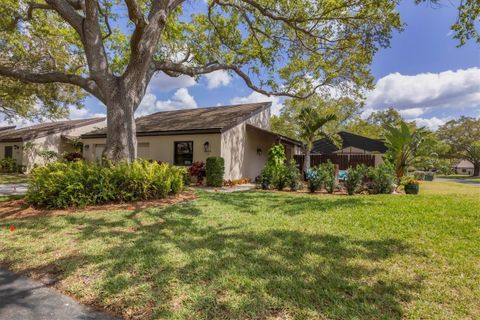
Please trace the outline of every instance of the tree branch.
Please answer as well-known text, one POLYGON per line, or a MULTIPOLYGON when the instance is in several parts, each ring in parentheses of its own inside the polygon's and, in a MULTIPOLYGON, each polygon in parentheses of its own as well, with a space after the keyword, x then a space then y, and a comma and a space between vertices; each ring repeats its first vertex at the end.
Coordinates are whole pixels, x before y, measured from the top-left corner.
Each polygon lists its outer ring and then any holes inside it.
POLYGON ((183 74, 193 77, 200 75, 209 73, 220 70, 227 70, 232 71, 242 78, 247 86, 253 90, 267 96, 283 96, 295 98, 305 99, 315 94, 316 90, 323 86, 327 85, 330 81, 329 77, 316 86, 309 92, 304 95, 290 92, 288 90, 280 91, 268 91, 254 84, 248 75, 238 66, 230 64, 216 63, 210 63, 203 66, 188 66, 184 64, 179 64, 165 61, 163 62, 155 62, 155 67, 156 71, 161 71, 170 76, 176 76, 183 74))
POLYGON ((8 77, 22 81, 32 83, 37 83, 41 84, 58 82, 62 83, 75 85, 80 87, 86 91, 93 95, 103 102, 104 102, 104 98, 95 82, 77 75, 61 73, 62 72, 47 72, 41 73, 31 72, 27 70, 21 69, 15 69, 4 66, 0 66, 0 76, 8 77))

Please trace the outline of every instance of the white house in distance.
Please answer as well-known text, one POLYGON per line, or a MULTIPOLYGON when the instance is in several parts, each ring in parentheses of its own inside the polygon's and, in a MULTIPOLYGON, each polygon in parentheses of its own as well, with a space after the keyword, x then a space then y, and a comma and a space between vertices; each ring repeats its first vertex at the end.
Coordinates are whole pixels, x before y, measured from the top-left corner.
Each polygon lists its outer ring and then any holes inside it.
MULTIPOLYGON (((266 161, 269 148, 276 143, 282 143, 285 147, 288 159, 301 152, 302 143, 274 133, 270 131, 271 102, 189 109, 160 112, 136 119, 138 147, 138 158, 160 161, 176 165, 183 165, 187 166, 197 161, 205 161, 208 156, 222 156, 225 161, 225 179, 239 179, 244 178, 255 179, 260 173, 266 161)), ((104 128, 81 135, 84 146, 83 154, 86 160, 94 161, 100 158, 105 147, 106 131, 104 128)))
POLYGON ((72 120, 44 123, 32 126, 15 129, 12 127, 0 131, 0 159, 9 158, 16 160, 17 165, 22 166, 27 173, 35 164, 42 164, 43 160, 38 151, 51 151, 59 154, 74 151, 68 141, 74 138, 78 138, 82 134, 105 126, 105 118, 92 118, 90 119, 72 120))
POLYGON ((466 175, 473 175, 474 173, 474 164, 467 160, 461 160, 461 161, 453 166, 453 171, 454 169, 455 174, 466 175))

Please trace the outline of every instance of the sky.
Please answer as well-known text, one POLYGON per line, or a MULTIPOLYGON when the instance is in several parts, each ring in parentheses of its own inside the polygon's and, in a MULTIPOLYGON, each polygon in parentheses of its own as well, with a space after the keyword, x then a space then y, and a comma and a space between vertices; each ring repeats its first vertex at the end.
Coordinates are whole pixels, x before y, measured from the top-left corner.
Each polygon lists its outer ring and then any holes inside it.
MULTIPOLYGON (((376 82, 376 88, 367 94, 366 106, 362 116, 366 117, 369 113, 393 106, 408 120, 415 120, 418 124, 434 129, 449 120, 463 115, 480 117, 480 45, 472 41, 459 48, 450 30, 450 26, 456 21, 457 9, 446 0, 443 6, 434 8, 428 5, 414 5, 412 0, 404 0, 398 8, 405 26, 405 31, 393 35, 390 48, 382 49, 377 53, 371 66, 371 70, 376 82)), ((272 112, 276 114, 280 113, 284 99, 267 97, 253 91, 246 86, 242 80, 223 71, 204 76, 197 82, 192 78, 185 76, 174 78, 161 74, 153 79, 136 114, 140 116, 159 111, 265 101, 273 101, 272 112)), ((70 118, 83 118, 105 114, 105 107, 94 98, 87 98, 84 109, 71 110, 70 118)))

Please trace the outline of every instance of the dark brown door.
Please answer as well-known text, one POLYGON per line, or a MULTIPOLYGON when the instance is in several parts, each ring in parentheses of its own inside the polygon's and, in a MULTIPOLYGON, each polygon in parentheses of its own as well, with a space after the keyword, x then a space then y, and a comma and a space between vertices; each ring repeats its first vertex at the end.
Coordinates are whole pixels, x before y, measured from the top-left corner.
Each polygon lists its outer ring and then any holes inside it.
POLYGON ((13 158, 13 147, 11 146, 5 146, 4 158, 13 158))

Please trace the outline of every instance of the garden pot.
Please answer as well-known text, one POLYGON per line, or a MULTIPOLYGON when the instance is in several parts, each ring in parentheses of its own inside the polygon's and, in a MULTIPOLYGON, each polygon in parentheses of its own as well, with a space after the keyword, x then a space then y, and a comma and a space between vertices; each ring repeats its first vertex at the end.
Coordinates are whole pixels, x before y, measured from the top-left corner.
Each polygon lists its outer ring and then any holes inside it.
POLYGON ((419 190, 419 185, 415 184, 406 184, 404 188, 406 194, 418 194, 419 190))
POLYGON ((432 181, 434 180, 434 176, 432 175, 425 175, 424 180, 427 181, 432 181))

